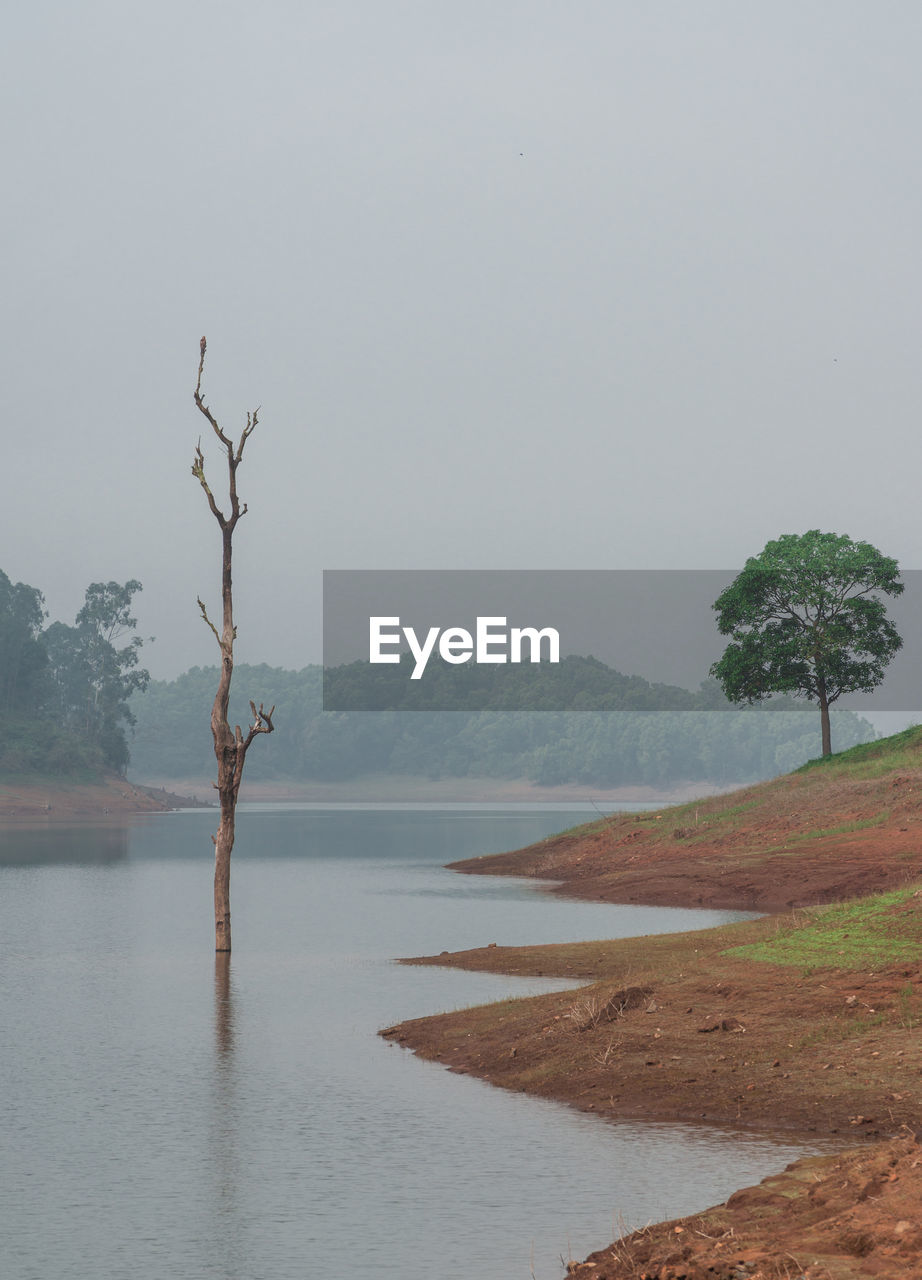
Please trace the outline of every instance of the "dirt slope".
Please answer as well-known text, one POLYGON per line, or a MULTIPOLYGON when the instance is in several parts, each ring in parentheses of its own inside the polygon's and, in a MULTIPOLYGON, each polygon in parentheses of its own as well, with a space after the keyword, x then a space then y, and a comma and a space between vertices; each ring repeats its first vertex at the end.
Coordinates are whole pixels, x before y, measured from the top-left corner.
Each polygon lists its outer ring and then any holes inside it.
POLYGON ((922 1123, 922 730, 913 730, 780 780, 654 814, 614 816, 514 853, 457 864, 459 870, 544 877, 561 883, 554 892, 609 901, 777 909, 782 913, 701 933, 533 948, 490 947, 412 961, 497 971, 585 977, 591 985, 571 991, 419 1019, 381 1033, 420 1054, 509 1089, 553 1098, 604 1116, 691 1121, 832 1137, 859 1146, 832 1157, 808 1160, 702 1214, 639 1231, 570 1269, 603 1280, 763 1280, 850 1280, 854 1277, 922 1277, 922 1153, 914 1139, 922 1123))
POLYGON ((902 883, 922 872, 922 729, 913 729, 883 742, 855 748, 823 764, 741 790, 654 812, 613 815, 515 852, 453 863, 455 869, 468 872, 534 876, 561 882, 559 892, 582 898, 663 905, 694 905, 776 911, 802 905, 834 901, 902 883))
POLYGON ((0 823, 7 824, 66 821, 112 817, 134 813, 160 812, 183 807, 194 807, 199 803, 191 797, 176 795, 163 789, 156 789, 131 783, 122 778, 110 777, 87 782, 79 782, 53 778, 43 779, 8 777, 0 780, 0 823))

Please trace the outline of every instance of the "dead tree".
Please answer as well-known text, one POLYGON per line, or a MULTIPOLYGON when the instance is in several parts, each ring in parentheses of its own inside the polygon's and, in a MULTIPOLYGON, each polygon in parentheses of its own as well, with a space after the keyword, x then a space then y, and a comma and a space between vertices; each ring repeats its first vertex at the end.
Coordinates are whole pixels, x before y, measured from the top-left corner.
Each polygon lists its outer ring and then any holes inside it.
POLYGON ((216 952, 231 952, 230 901, 230 862, 235 836, 236 805, 247 751, 257 735, 273 732, 274 706, 267 712, 250 701, 252 720, 245 737, 239 725, 231 729, 228 719, 228 704, 233 671, 233 650, 236 632, 233 616, 232 578, 232 550, 233 534, 239 520, 247 511, 246 503, 241 504, 238 497, 236 475, 248 439, 257 425, 258 409, 247 415, 247 423, 237 443, 227 436, 202 398, 201 388, 207 340, 202 336, 198 378, 194 396, 196 406, 206 418, 226 454, 228 470, 230 513, 226 515, 219 507, 205 476, 201 439, 196 446, 192 472, 203 488, 211 511, 220 526, 223 546, 222 581, 222 624, 220 633, 209 617, 201 597, 198 603, 203 618, 217 639, 221 654, 220 677, 211 715, 211 724, 218 775, 216 786, 220 801, 220 820, 216 835, 212 837, 215 848, 214 908, 216 952))

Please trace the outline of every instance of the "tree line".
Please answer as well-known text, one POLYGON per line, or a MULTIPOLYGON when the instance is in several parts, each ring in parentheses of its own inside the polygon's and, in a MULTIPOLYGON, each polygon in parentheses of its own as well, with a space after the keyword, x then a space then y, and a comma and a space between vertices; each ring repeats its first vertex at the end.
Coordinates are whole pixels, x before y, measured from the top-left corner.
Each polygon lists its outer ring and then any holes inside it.
POLYGON ((0 748, 0 772, 69 775, 114 771, 124 775, 129 761, 129 734, 135 719, 129 700, 148 687, 149 673, 138 665, 142 639, 135 634, 136 620, 131 613, 132 598, 142 589, 139 581, 91 583, 72 626, 58 621, 46 625, 48 616, 41 590, 24 583, 14 583, 0 570, 0 709, 3 713, 5 730, 0 748))
POLYGON ((559 662, 515 665, 453 664, 435 656, 429 661, 425 680, 413 681, 410 676, 415 660, 405 652, 394 665, 378 665, 362 660, 323 669, 323 700, 326 707, 344 711, 512 711, 707 710, 728 708, 730 704, 714 678, 703 682, 697 692, 624 674, 591 656, 567 655, 559 662))
MULTIPOLYGON (((820 754, 821 740, 815 711, 784 699, 756 708, 732 709, 711 680, 696 694, 688 692, 686 709, 674 711, 676 690, 623 676, 594 659, 566 659, 575 698, 580 670, 592 695, 604 701, 607 710, 566 711, 518 710, 323 712, 322 707, 323 669, 315 665, 296 671, 241 665, 236 668, 243 688, 271 689, 274 702, 285 708, 284 718, 247 766, 250 779, 345 781, 369 775, 524 778, 541 785, 576 783, 599 787, 642 784, 661 787, 684 780, 744 783, 785 772, 820 754)), ((213 695, 218 669, 195 667, 174 681, 152 681, 146 693, 132 702, 137 721, 132 748, 132 774, 139 779, 209 777, 214 767, 210 729, 201 712, 213 695)), ((874 738, 873 726, 852 712, 834 712, 838 745, 842 748, 874 738)), ((248 723, 247 700, 230 695, 230 722, 248 723)), ((363 673, 351 667, 347 679, 359 681, 363 673)))
MULTIPOLYGON (((435 666, 425 682, 409 683, 401 668, 355 663, 325 673, 318 665, 294 672, 262 667, 242 668, 244 687, 269 689, 286 716, 250 770, 254 778, 339 781, 370 775, 525 778, 539 784, 579 783, 598 787, 638 784, 661 786, 683 780, 743 783, 787 771, 830 748, 829 705, 844 689, 874 687, 901 641, 868 591, 898 592, 895 563, 887 560, 874 578, 864 563, 874 550, 845 538, 813 532, 772 542, 716 603, 720 631, 733 639, 711 675, 694 693, 624 675, 591 657, 568 657, 560 664, 499 673, 496 667, 435 666), (810 710, 774 693, 780 689, 821 703, 822 737, 810 710), (409 690, 401 710, 375 710, 395 706, 395 683, 409 690), (323 711, 326 702, 368 710, 323 711), (733 711, 732 702, 768 703, 733 711)), ((213 769, 214 747, 200 709, 212 702, 219 669, 194 668, 172 682, 152 682, 138 661, 142 644, 131 609, 139 581, 91 583, 72 625, 48 621, 43 593, 0 572, 0 704, 6 728, 0 748, 0 772, 75 774, 108 770, 144 777, 207 776, 213 769)), ((870 724, 851 712, 833 712, 839 750, 874 736, 870 724)), ((229 724, 252 722, 253 709, 230 697, 229 724)))

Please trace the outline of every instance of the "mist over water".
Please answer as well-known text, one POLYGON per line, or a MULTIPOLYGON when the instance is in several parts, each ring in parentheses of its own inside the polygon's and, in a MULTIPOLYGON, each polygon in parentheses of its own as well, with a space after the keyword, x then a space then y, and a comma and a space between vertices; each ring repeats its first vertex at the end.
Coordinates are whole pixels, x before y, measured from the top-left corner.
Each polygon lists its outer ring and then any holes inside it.
POLYGON ((614 907, 554 900, 530 882, 459 876, 441 868, 445 860, 519 846, 581 819, 578 813, 310 809, 242 810, 233 876, 235 951, 229 959, 211 953, 211 813, 160 815, 123 827, 7 831, 0 846, 0 1010, 3 1016, 0 1208, 5 1274, 29 1280, 113 1280, 130 1274, 278 1280, 351 1273, 406 1280, 437 1274, 450 1280, 559 1280, 562 1257, 584 1255, 627 1226, 705 1206, 787 1162, 803 1149, 749 1136, 654 1125, 613 1125, 452 1074, 381 1040, 376 1031, 399 1019, 565 984, 394 965, 392 957, 465 946, 627 935, 715 923, 731 914, 614 907))

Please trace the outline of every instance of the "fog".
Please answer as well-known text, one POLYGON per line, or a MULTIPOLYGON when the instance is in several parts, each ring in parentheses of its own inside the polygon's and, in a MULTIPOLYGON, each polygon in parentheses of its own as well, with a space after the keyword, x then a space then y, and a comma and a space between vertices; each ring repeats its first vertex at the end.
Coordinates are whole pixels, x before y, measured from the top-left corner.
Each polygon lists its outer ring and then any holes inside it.
MULTIPOLYGON (((734 569, 776 535, 819 527, 870 541, 911 569, 922 566, 917 494, 922 195, 918 155, 922 10, 912 3, 584 3, 265 0, 265 4, 40 0, 7 13, 0 92, 6 182, 2 207, 5 482, 0 569, 43 590, 51 616, 71 622, 89 581, 140 578, 139 625, 150 671, 166 678, 217 656, 194 599, 218 603, 220 538, 189 465, 204 422, 192 403, 201 334, 208 334, 205 396, 229 433, 262 407, 238 477, 249 511, 237 533, 239 660, 298 667, 320 659, 320 571, 325 568, 734 569)), ((213 487, 221 485, 220 460, 203 434, 213 487)))

